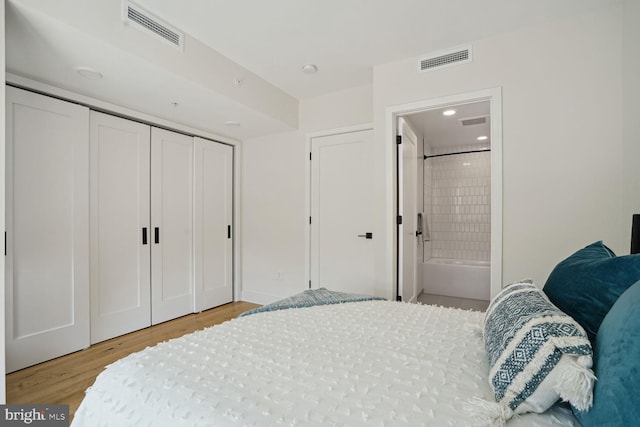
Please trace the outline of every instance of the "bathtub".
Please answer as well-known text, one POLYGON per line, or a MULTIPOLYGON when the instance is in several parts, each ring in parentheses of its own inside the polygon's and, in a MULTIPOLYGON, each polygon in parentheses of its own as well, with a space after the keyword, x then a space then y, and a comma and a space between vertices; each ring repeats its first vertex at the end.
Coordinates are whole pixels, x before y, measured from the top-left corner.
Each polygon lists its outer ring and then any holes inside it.
POLYGON ((423 285, 424 293, 449 296, 482 300, 490 300, 490 262, 439 258, 432 258, 423 264, 423 285))

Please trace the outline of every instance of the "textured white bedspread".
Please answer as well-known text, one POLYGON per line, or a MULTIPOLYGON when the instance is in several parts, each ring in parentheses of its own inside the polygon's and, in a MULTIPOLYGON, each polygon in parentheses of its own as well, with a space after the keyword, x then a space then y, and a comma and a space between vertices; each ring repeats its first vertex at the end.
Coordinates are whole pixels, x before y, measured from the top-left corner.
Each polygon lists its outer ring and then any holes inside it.
MULTIPOLYGON (((273 425, 356 426, 471 426, 475 421, 463 408, 465 401, 475 396, 493 400, 487 380, 488 366, 481 336, 469 326, 479 324, 482 314, 469 311, 383 301, 368 301, 261 313, 241 318, 145 349, 110 365, 88 390, 73 422, 73 427, 106 426, 110 427, 143 426, 269 426, 273 425)), ((509 421, 508 426, 578 425, 569 411, 557 410, 540 415, 532 414, 509 421)))

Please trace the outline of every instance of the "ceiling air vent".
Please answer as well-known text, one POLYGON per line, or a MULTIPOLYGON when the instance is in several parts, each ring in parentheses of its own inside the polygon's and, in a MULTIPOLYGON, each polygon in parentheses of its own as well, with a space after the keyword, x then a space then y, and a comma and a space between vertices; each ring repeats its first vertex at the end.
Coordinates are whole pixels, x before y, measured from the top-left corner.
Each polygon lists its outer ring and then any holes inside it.
POLYGON ((481 117, 477 117, 465 118, 459 119, 460 124, 463 126, 468 126, 475 125, 484 124, 488 121, 486 116, 479 116, 481 117))
POLYGON ((169 25, 165 22, 147 11, 138 5, 130 1, 124 0, 124 17, 125 23, 135 23, 137 27, 151 33, 155 36, 182 50, 184 41, 184 33, 169 25))
POLYGON ((434 53, 420 59, 418 63, 418 72, 425 72, 444 68, 449 66, 458 65, 472 61, 472 51, 471 46, 465 46, 434 53))

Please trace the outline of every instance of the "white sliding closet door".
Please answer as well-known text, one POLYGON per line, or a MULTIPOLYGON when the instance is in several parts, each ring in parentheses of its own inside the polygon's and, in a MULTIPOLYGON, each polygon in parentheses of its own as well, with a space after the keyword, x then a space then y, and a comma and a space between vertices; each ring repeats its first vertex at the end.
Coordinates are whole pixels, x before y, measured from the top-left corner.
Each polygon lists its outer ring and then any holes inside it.
POLYGON ((157 324, 193 312, 194 306, 194 289, 193 272, 194 268, 193 241, 193 138, 178 133, 152 127, 151 160, 151 229, 152 324, 157 324))
POLYGON ((151 325, 150 280, 150 126, 113 116, 91 111, 90 154, 91 164, 90 199, 91 267, 91 342, 95 343, 151 325))
POLYGON ((89 187, 89 155, 87 142, 89 118, 88 108, 7 86, 6 159, 7 240, 6 269, 6 367, 9 372, 88 347, 89 343, 89 187))
POLYGON ((233 298, 233 229, 232 225, 233 205, 233 147, 195 137, 195 215, 196 221, 195 246, 196 250, 195 267, 195 291, 196 311, 201 311, 230 302, 233 298))

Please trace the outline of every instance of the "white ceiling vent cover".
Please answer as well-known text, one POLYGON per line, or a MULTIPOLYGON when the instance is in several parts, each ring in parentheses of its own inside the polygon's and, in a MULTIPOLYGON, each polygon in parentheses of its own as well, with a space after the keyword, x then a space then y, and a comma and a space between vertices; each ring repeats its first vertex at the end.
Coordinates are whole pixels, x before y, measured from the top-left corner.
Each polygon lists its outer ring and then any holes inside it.
POLYGON ((459 123, 463 126, 467 126, 478 125, 487 123, 487 116, 480 116, 478 117, 472 117, 459 119, 459 123))
POLYGON ((128 0, 124 0, 123 3, 124 8, 123 13, 123 17, 126 24, 133 23, 137 27, 146 31, 183 51, 184 39, 184 33, 166 23, 166 22, 150 13, 138 5, 128 0))
POLYGON ((470 44, 469 46, 463 46, 434 53, 419 59, 418 64, 418 72, 426 72, 471 62, 472 60, 472 48, 470 44))

